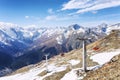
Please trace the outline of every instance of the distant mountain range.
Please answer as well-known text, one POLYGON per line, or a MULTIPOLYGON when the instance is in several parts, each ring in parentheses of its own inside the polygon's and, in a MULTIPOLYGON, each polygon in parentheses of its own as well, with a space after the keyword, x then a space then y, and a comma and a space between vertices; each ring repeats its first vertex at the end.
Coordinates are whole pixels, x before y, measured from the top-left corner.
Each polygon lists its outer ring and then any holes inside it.
POLYGON ((113 25, 109 26, 106 24, 105 23, 97 26, 95 27, 84 27, 77 24, 74 24, 67 27, 49 28, 30 27, 20 27, 16 25, 13 24, 0 22, 0 60, 0 66, 7 67, 8 67, 14 70, 26 65, 36 63, 40 61, 45 59, 44 56, 45 54, 49 54, 49 58, 58 54, 63 53, 82 47, 82 42, 75 39, 79 37, 82 38, 91 38, 91 40, 87 41, 87 44, 91 43, 101 38, 110 33, 110 31, 116 29, 120 29, 120 23, 118 24, 113 25), (2 62, 6 61, 5 62, 5 63, 2 62))
MULTIPOLYGON (((0 66, 0 69, 4 69, 2 70, 0 70, 0 75, 2 76, 8 73, 11 73, 9 75, 2 77, 0 77, 0 80, 14 80, 18 79, 23 80, 78 80, 89 80, 87 79, 96 80, 103 80, 101 79, 108 80, 110 79, 115 80, 119 80, 120 78, 119 73, 120 75, 120 44, 120 30, 115 30, 115 29, 111 31, 109 35, 107 35, 96 41, 88 45, 87 46, 87 56, 86 60, 87 64, 87 70, 89 71, 85 72, 83 71, 83 67, 82 60, 83 60, 82 56, 82 52, 83 52, 82 48, 71 50, 73 51, 68 52, 63 55, 60 54, 48 59, 48 65, 46 65, 46 60, 40 61, 41 55, 44 59, 45 57, 42 55, 46 54, 42 52, 44 52, 44 50, 48 49, 48 47, 44 47, 40 48, 41 47, 39 46, 34 47, 30 52, 28 49, 28 53, 24 53, 23 55, 16 57, 15 61, 12 64, 11 69, 10 67, 6 67, 4 68, 0 66), (29 62, 34 63, 39 60, 39 62, 35 64, 29 64, 31 63, 29 62), (24 66, 25 64, 26 62, 26 66, 24 67, 21 66, 24 66), (15 69, 17 69, 17 70, 13 71, 15 69), (19 67, 23 67, 22 68, 20 68, 19 67), (36 47, 40 47, 38 48, 36 47), (12 73, 10 72, 14 72, 12 73)), ((53 48, 50 48, 51 51, 53 51, 53 48)), ((49 57, 51 54, 53 53, 49 53, 49 57)), ((6 59, 8 58, 6 54, 6 59)), ((49 43, 49 42, 50 41, 46 42, 49 43)), ((0 60, 2 59, 1 57, 0 60)))

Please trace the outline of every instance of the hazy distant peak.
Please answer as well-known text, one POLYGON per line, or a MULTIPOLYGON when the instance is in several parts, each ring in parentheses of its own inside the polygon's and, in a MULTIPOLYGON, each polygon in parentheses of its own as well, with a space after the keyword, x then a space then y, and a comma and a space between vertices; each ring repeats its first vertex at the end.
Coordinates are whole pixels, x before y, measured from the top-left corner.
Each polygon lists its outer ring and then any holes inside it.
POLYGON ((69 28, 75 30, 77 30, 81 28, 83 26, 81 26, 77 24, 72 24, 74 25, 70 25, 69 28))

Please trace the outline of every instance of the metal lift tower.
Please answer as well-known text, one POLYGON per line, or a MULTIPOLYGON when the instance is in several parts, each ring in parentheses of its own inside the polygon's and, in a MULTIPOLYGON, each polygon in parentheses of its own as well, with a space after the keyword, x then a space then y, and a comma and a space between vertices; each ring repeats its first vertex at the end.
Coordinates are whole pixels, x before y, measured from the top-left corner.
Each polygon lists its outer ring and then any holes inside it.
POLYGON ((79 40, 83 41, 83 55, 82 53, 83 59, 83 67, 82 65, 84 72, 87 72, 87 65, 86 60, 87 56, 86 47, 86 40, 90 40, 90 38, 77 38, 77 40, 79 40))

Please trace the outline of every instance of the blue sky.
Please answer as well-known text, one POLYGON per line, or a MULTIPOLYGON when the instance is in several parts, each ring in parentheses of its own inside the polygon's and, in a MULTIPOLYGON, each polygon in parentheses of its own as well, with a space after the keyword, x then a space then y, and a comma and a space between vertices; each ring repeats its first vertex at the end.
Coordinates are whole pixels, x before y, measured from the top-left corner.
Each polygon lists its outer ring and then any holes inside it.
POLYGON ((120 17, 119 19, 120 13, 120 0, 0 0, 0 22, 7 22, 17 24, 21 26, 33 26, 46 27, 67 26, 73 24, 77 24, 88 27, 98 25, 102 23, 106 23, 110 24, 119 23, 120 21, 120 17))

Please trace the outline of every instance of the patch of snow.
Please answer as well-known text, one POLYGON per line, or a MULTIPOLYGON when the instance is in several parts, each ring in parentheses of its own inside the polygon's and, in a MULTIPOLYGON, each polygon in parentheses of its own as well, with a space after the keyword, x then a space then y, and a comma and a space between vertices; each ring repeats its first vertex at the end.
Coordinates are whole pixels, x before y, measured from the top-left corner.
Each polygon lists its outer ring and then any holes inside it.
POLYGON ((0 37, 0 42, 4 43, 5 45, 12 46, 8 43, 7 42, 7 41, 4 35, 2 33, 0 37))
POLYGON ((120 50, 115 50, 117 51, 107 52, 99 53, 90 57, 90 59, 91 59, 96 62, 97 62, 101 65, 102 65, 110 61, 110 59, 111 59, 116 55, 120 54, 120 50))
POLYGON ((113 25, 109 27, 108 26, 106 33, 109 34, 111 34, 109 33, 113 30, 120 30, 120 23, 118 24, 113 25))
POLYGON ((72 60, 68 61, 70 64, 74 66, 75 65, 79 64, 80 62, 80 60, 72 60))
MULTIPOLYGON (((78 77, 77 72, 78 70, 80 73, 84 73, 82 68, 75 68, 77 69, 73 69, 69 72, 64 75, 60 80, 82 80, 86 75, 87 74, 79 75, 78 77)), ((88 70, 95 70, 99 68, 100 67, 102 66, 99 65, 95 65, 97 66, 87 67, 88 70)))
POLYGON ((30 32, 30 36, 33 36, 33 34, 34 33, 30 32))
POLYGON ((60 72, 66 70, 66 66, 60 66, 62 67, 57 67, 55 70, 55 72, 60 72))
POLYGON ((82 29, 82 28, 78 30, 77 33, 85 33, 85 29, 82 29))
POLYGON ((77 80, 77 76, 75 72, 75 70, 72 70, 66 74, 65 75, 64 77, 59 80, 77 80))
POLYGON ((33 33, 27 30, 22 30, 23 36, 26 38, 32 37, 33 35, 33 33))
POLYGON ((51 72, 55 70, 56 66, 53 64, 49 65, 48 66, 47 68, 49 69, 47 70, 51 72))
POLYGON ((72 34, 72 31, 68 31, 64 33, 64 36, 66 39, 69 38, 70 34, 72 34))
POLYGON ((58 67, 53 64, 49 65, 48 66, 48 71, 53 72, 58 72, 66 70, 66 66, 62 66, 58 67))
POLYGON ((57 67, 53 64, 52 64, 48 66, 48 68, 49 74, 48 72, 45 76, 38 78, 41 80, 48 76, 49 76, 56 72, 60 72, 66 70, 66 66, 63 66, 57 67))
POLYGON ((97 65, 95 66, 87 67, 87 70, 95 70, 103 66, 101 65, 97 65))
POLYGON ((46 70, 45 66, 45 64, 43 68, 37 68, 39 67, 35 68, 37 67, 31 69, 31 70, 28 71, 23 73, 12 75, 10 76, 0 77, 0 80, 42 80, 46 77, 52 75, 53 73, 62 71, 66 70, 66 66, 62 66, 58 67, 53 64, 52 64, 48 66, 48 68, 51 72, 46 74, 45 76, 38 76, 38 74, 46 70))
POLYGON ((49 73, 48 73, 44 76, 43 77, 39 77, 39 80, 43 80, 44 78, 53 74, 53 72, 49 73))
POLYGON ((63 42, 62 35, 61 35, 56 38, 56 39, 59 45, 60 43, 60 46, 63 42))
POLYGON ((1 77, 0 80, 41 80, 43 79, 38 79, 37 75, 41 72, 45 70, 45 68, 41 69, 38 69, 34 70, 34 69, 27 72, 14 75, 10 76, 1 77))

